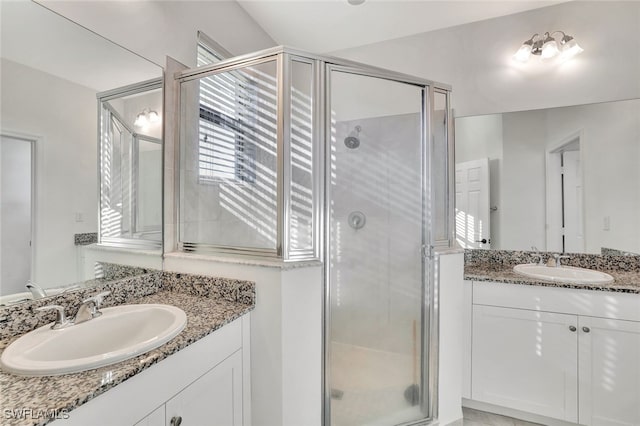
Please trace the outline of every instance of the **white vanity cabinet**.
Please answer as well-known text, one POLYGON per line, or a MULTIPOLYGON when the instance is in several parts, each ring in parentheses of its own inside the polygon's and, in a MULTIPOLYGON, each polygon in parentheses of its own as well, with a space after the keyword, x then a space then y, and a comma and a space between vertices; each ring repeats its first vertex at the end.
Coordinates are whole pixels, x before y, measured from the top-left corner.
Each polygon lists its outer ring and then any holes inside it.
POLYGON ((577 353, 577 317, 572 315, 480 305, 473 305, 472 375, 472 397, 476 400, 551 417, 576 422, 578 417, 577 404, 577 353))
POLYGON ((581 424, 597 426, 603 425, 628 426, 640 426, 640 322, 580 316, 579 321, 580 336, 579 341, 579 418, 581 424))
MULTIPOLYGON (((467 306, 471 311, 471 341, 466 343, 470 354, 470 375, 465 382, 468 388, 467 397, 473 402, 492 404, 487 407, 474 407, 490 409, 495 406, 560 420, 559 424, 578 424, 590 426, 640 426, 640 295, 600 291, 479 282, 472 285, 472 306, 467 306)), ((528 418, 552 425, 541 418, 528 418)))
POLYGON ((172 426, 177 426, 177 419, 181 419, 184 425, 210 425, 242 426, 242 358, 240 350, 178 394, 165 404, 166 424, 172 426))
POLYGON ((57 420, 54 424, 64 426, 73 425, 112 426, 153 426, 202 425, 247 426, 251 425, 250 406, 250 346, 250 324, 249 313, 172 355, 70 412, 68 420, 57 420))

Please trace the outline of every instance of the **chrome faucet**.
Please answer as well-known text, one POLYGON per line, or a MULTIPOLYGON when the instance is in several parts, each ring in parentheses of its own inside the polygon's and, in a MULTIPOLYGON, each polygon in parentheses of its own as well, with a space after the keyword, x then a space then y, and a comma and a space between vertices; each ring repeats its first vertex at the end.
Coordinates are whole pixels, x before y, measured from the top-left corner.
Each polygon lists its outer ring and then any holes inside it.
POLYGON ((100 316, 102 314, 99 310, 104 298, 112 292, 108 291, 100 293, 85 300, 82 303, 78 309, 73 321, 74 324, 79 324, 100 316))
POLYGON ((35 309, 38 311, 56 310, 56 318, 55 322, 51 327, 51 329, 55 330, 67 327, 74 324, 65 315, 64 308, 59 305, 50 305, 37 308, 35 309))
POLYGON ((54 323, 51 328, 55 330, 82 323, 103 315, 99 310, 102 303, 103 299, 111 293, 110 291, 104 291, 83 301, 78 310, 74 318, 70 320, 65 315, 64 308, 59 305, 50 305, 42 307, 36 309, 37 311, 56 310, 57 315, 54 323))
POLYGON ((28 280, 26 285, 25 287, 31 292, 33 300, 42 298, 47 297, 47 295, 44 289, 34 282, 30 280, 28 280))
MULTIPOLYGON (((550 266, 561 267, 561 259, 568 259, 571 257, 566 255, 562 255, 555 253, 557 254, 553 254, 553 265, 549 265, 549 264, 546 266, 550 266)), ((548 260, 551 261, 551 259, 548 260)))

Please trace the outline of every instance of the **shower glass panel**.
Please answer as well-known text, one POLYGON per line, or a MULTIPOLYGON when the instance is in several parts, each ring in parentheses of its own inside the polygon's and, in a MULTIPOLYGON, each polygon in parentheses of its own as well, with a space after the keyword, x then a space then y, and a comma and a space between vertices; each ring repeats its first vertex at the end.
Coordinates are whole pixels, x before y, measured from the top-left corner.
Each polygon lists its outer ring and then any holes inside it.
POLYGON ((422 244, 424 240, 423 208, 425 192, 423 175, 424 159, 423 140, 425 87, 332 69, 330 73, 330 95, 328 111, 331 115, 328 188, 329 266, 330 339, 327 343, 331 426, 375 424, 393 425, 425 419, 429 413, 425 405, 423 349, 427 333, 425 327, 422 244))
POLYGON ((162 170, 161 166, 163 153, 161 140, 139 135, 134 144, 137 168, 137 175, 134 181, 136 185, 135 222, 134 235, 141 237, 157 240, 161 240, 162 210, 158 208, 162 203, 162 187, 158 183, 162 181, 162 170))
POLYGON ((434 91, 433 103, 434 109, 432 116, 432 143, 431 147, 432 187, 433 202, 432 206, 434 237, 434 242, 436 246, 448 246, 450 241, 452 226, 450 222, 449 217, 451 207, 448 202, 449 194, 446 192, 450 181, 448 160, 450 146, 448 143, 449 121, 448 112, 448 93, 438 91, 434 91))
POLYGON ((284 227, 288 234, 290 257, 313 256, 314 222, 314 183, 313 179, 315 163, 313 145, 313 130, 314 96, 313 65, 311 61, 291 60, 290 72, 291 87, 290 94, 290 159, 288 168, 290 174, 289 193, 287 211, 288 226, 284 227))
POLYGON ((278 135, 277 110, 278 106, 277 61, 272 59, 182 82, 181 87, 181 124, 180 183, 179 240, 182 249, 187 250, 199 244, 221 247, 239 247, 275 253, 277 249, 278 135))

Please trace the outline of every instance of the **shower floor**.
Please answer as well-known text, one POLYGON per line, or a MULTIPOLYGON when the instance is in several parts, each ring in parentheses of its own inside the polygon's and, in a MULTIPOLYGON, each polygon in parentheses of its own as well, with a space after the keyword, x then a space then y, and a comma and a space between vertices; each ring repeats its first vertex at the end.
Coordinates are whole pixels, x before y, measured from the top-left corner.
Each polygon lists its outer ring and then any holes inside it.
POLYGON ((412 406, 405 398, 404 394, 406 389, 413 384, 413 359, 411 355, 377 350, 369 348, 336 342, 332 342, 332 351, 331 368, 333 396, 331 406, 331 425, 336 426, 348 426, 363 425, 372 426, 396 424, 421 417, 419 406, 412 406))

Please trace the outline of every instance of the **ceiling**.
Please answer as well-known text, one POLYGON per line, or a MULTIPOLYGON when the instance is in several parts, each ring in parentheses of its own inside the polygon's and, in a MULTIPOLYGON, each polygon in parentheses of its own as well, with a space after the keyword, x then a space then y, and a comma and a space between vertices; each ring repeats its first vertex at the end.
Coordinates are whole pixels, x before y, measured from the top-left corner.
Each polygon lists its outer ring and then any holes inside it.
POLYGON ((325 53, 444 28, 521 12, 564 2, 547 0, 530 1, 524 0, 496 1, 473 0, 461 1, 446 1, 366 0, 362 5, 352 6, 345 0, 328 0, 318 1, 296 0, 281 1, 265 0, 237 0, 246 11, 278 44, 294 47, 315 53, 325 53))

